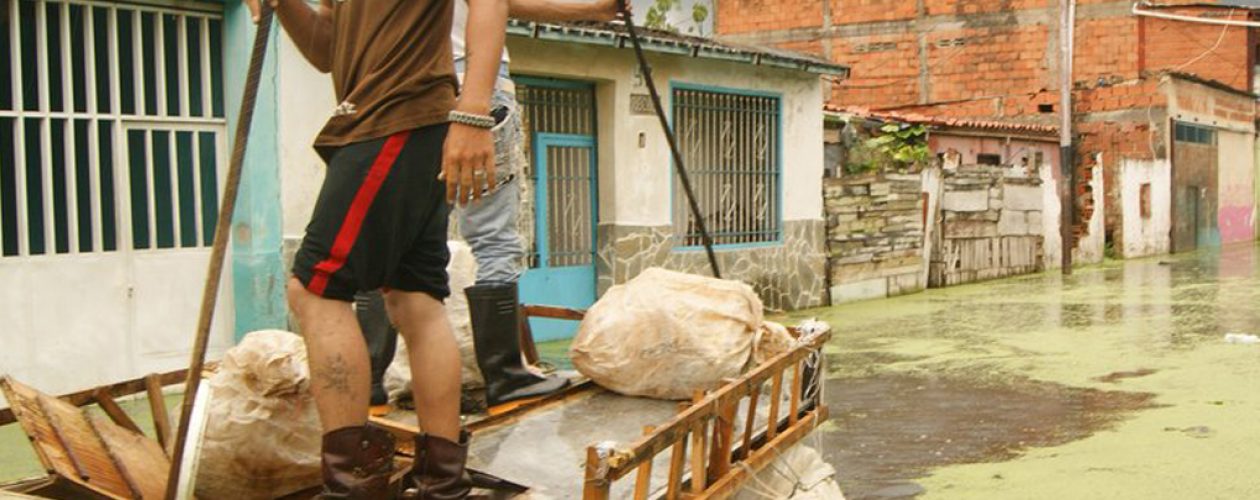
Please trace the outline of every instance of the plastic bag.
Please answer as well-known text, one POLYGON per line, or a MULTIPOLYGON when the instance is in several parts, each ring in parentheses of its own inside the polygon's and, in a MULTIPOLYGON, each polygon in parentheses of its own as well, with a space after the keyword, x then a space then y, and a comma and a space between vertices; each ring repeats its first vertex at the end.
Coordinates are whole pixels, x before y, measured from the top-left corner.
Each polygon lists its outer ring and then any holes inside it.
POLYGON ((201 445, 201 456, 196 485, 196 496, 200 498, 230 498, 235 500, 270 499, 295 492, 321 481, 320 464, 321 428, 313 398, 309 391, 309 371, 304 341, 297 334, 277 330, 251 332, 236 346, 227 351, 216 372, 207 383, 209 394, 206 427, 201 445))
MULTIPOLYGON (((464 290, 475 283, 478 266, 470 247, 465 242, 452 240, 447 242, 451 257, 447 269, 451 295, 445 302, 447 316, 459 346, 462 364, 461 379, 463 387, 470 389, 484 387, 484 380, 476 361, 468 305, 464 290)), ((382 383, 393 402, 411 393, 411 376, 407 346, 403 340, 399 339, 393 360, 387 369, 382 383)))
POLYGON ((802 444, 790 448, 747 482, 741 490, 734 496, 734 500, 776 500, 780 499, 801 500, 845 500, 841 490, 835 479, 835 469, 825 462, 818 451, 802 444))
POLYGON ((750 363, 762 323, 763 306, 760 300, 747 284, 651 268, 625 284, 612 287, 587 313, 570 348, 573 364, 580 372, 602 386, 620 394, 667 399, 689 399, 695 391, 716 389, 725 379, 739 376, 750 363))

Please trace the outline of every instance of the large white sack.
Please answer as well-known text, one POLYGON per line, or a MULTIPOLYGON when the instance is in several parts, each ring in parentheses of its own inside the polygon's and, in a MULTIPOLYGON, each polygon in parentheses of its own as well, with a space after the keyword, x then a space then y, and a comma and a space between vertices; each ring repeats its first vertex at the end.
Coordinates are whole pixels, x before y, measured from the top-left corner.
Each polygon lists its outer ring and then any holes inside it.
POLYGON ((820 453, 815 449, 799 443, 778 457, 750 480, 746 482, 744 486, 732 499, 737 500, 844 500, 844 496, 835 478, 835 469, 824 461, 820 453))
MULTIPOLYGON (((451 295, 445 302, 448 320, 451 325, 460 349, 462 365, 461 381, 465 388, 479 388, 484 386, 484 380, 476 361, 468 305, 464 290, 475 283, 478 266, 470 247, 464 241, 450 240, 448 246, 451 256, 447 269, 451 295)), ((387 370, 383 379, 383 384, 391 399, 395 401, 411 392, 411 377, 407 345, 399 337, 394 358, 387 370)))
POLYGON ((739 376, 750 362, 762 325, 763 309, 761 301, 749 286, 743 283, 680 273, 651 267, 629 282, 613 287, 588 311, 570 348, 573 364, 582 373, 604 387, 622 394, 667 399, 690 399, 695 391, 717 389, 725 379, 739 376))
POLYGON ((320 466, 321 427, 313 398, 309 391, 309 371, 304 343, 300 336, 286 331, 266 330, 250 333, 236 346, 226 352, 216 372, 207 383, 210 394, 195 495, 200 498, 228 498, 236 500, 271 499, 303 489, 321 481, 320 466))

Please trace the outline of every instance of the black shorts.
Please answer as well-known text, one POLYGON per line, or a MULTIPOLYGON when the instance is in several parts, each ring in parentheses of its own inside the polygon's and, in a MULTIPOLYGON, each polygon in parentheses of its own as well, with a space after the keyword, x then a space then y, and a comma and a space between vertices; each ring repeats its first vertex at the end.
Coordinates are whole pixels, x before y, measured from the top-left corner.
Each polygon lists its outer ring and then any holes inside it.
POLYGON ((437 179, 441 167, 441 154, 448 125, 442 124, 395 134, 388 137, 321 151, 328 165, 326 176, 304 238, 294 260, 293 275, 311 292, 329 299, 351 301, 357 292, 383 288, 428 294, 441 301, 450 294, 446 269, 449 258, 447 235, 448 206, 445 201, 445 184, 437 179))

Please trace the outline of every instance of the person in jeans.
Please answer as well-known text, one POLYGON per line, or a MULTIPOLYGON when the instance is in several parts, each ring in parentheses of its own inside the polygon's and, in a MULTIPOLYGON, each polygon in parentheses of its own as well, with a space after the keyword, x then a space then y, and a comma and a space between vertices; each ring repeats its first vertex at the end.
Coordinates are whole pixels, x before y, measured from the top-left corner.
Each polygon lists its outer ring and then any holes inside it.
MULTIPOLYGON (((510 77, 508 51, 503 49, 491 104, 496 124, 493 130, 498 188, 485 194, 480 202, 456 209, 459 232, 472 250, 478 264, 476 284, 465 290, 468 301, 477 362, 486 384, 486 403, 492 407, 518 400, 544 396, 564 389, 570 382, 562 377, 544 377, 529 371, 522 361, 518 333, 522 319, 519 313, 517 284, 522 273, 523 245, 517 228, 522 177, 526 160, 523 153, 524 134, 514 84, 510 77)), ((395 334, 384 312, 379 291, 360 293, 356 298, 358 316, 372 353, 373 384, 372 405, 378 415, 387 411, 388 397, 380 381, 394 354, 395 334)), ((510 16, 526 20, 545 22, 584 20, 612 20, 618 16, 617 0, 510 0, 510 16)), ((451 35, 456 73, 463 80, 468 60, 464 34, 469 12, 467 0, 455 0, 455 15, 451 35)))
MULTIPOLYGON (((446 231, 450 202, 468 203, 495 186, 491 103, 508 13, 506 0, 467 0, 468 61, 463 87, 458 96, 450 37, 455 0, 322 0, 315 7, 304 0, 267 0, 300 53, 318 70, 331 74, 338 103, 314 145, 327 164, 327 173, 292 269, 286 295, 307 345, 311 388, 324 433, 321 451, 324 488, 321 498, 390 498, 394 443, 390 433, 367 425, 370 384, 369 355, 351 304, 356 292, 388 288, 385 305, 409 347, 419 425, 425 432, 416 439, 417 454, 404 498, 464 498, 472 488, 465 469, 468 434, 461 429, 459 411, 460 357, 442 302, 448 296, 446 231)), ((257 19, 260 0, 245 0, 257 19)))

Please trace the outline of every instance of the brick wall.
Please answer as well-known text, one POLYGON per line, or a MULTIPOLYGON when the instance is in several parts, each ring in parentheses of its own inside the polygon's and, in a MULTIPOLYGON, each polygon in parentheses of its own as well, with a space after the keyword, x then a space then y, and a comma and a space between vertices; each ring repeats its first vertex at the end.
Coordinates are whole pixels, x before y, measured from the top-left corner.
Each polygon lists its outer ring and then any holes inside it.
MULTIPOLYGON (((1140 22, 1141 40, 1140 69, 1148 71, 1171 70, 1194 74, 1200 77, 1221 82, 1238 89, 1250 90, 1253 65, 1254 61, 1250 62, 1253 37, 1246 28, 1209 25, 1143 17, 1140 22)), ((1217 8, 1188 7, 1165 10, 1171 13, 1223 19, 1245 20, 1249 17, 1247 11, 1237 10, 1231 14, 1229 10, 1217 8)))
POLYGON ((715 31, 720 34, 734 34, 811 27, 821 27, 823 23, 822 1, 818 0, 716 0, 719 14, 715 16, 715 31))

